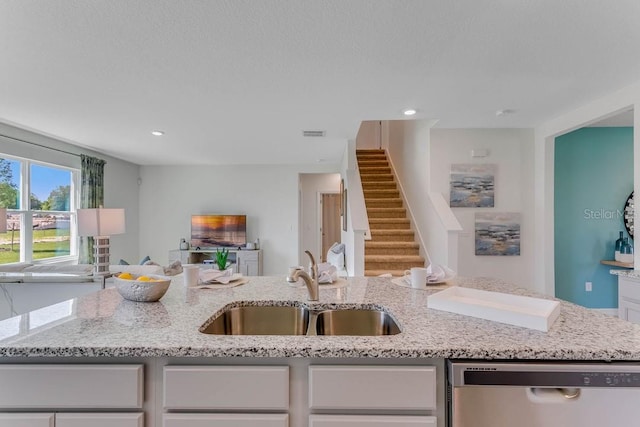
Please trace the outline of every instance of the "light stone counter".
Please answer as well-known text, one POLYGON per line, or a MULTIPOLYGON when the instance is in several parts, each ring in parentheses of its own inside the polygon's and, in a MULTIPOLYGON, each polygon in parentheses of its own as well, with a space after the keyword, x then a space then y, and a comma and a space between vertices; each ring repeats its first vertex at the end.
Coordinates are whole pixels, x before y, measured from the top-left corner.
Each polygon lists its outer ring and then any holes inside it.
POLYGON ((610 274, 633 279, 640 279, 640 270, 632 270, 610 269, 610 274))
MULTIPOLYGON (((306 301, 306 288, 289 286, 283 277, 251 277, 249 283, 229 289, 204 289, 184 288, 180 277, 175 277, 167 294, 157 303, 137 303, 123 300, 114 288, 108 289, 0 322, 0 357, 40 356, 45 357, 232 357, 449 358, 588 360, 640 360, 640 326, 562 301, 561 314, 548 333, 435 310, 427 309, 427 296, 446 286, 435 286, 427 290, 416 290, 395 285, 387 278, 350 278, 348 287, 320 289, 320 302, 307 303, 312 306, 323 307, 366 304, 384 307, 393 314, 403 331, 398 335, 377 337, 321 336, 221 336, 201 334, 198 327, 227 304, 241 301, 306 301)), ((532 296, 530 292, 495 280, 476 278, 456 278, 453 283, 461 286, 532 296)))

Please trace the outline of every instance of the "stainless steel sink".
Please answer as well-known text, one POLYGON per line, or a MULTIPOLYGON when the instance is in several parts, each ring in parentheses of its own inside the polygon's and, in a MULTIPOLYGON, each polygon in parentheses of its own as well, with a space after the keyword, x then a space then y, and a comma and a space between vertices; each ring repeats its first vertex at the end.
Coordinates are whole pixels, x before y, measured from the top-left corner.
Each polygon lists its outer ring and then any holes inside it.
POLYGON ((384 310, 372 308, 360 308, 312 309, 301 303, 295 303, 291 305, 235 306, 223 309, 219 314, 205 322, 199 329, 202 333, 218 335, 307 335, 330 336, 344 335, 357 336, 370 336, 393 335, 400 333, 400 328, 391 315, 384 310))
POLYGON ((317 335, 335 335, 368 336, 393 335, 400 333, 400 328, 390 314, 384 311, 375 309, 338 309, 336 310, 325 310, 317 313, 315 330, 317 335))
POLYGON ((306 335, 309 324, 310 310, 302 306, 274 306, 243 306, 226 309, 209 323, 208 321, 200 328, 200 332, 221 335, 306 335))

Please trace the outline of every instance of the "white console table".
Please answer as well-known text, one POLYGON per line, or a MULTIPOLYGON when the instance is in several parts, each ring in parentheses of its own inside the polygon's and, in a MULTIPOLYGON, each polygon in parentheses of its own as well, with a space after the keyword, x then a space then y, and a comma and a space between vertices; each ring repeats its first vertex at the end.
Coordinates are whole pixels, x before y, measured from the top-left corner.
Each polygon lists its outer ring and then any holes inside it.
MULTIPOLYGON (((261 276, 263 273, 262 262, 262 250, 239 250, 229 248, 229 255, 228 259, 234 266, 234 271, 242 274, 246 276, 261 276)), ((168 257, 170 262, 177 260, 184 264, 202 264, 209 260, 215 260, 216 253, 216 249, 206 250, 193 250, 170 250, 168 257)))

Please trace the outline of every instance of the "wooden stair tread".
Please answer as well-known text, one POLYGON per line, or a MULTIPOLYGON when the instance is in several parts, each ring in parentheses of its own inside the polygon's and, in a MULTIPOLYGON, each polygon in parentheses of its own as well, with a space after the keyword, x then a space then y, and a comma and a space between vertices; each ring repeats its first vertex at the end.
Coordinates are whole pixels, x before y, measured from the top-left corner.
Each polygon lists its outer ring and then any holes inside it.
POLYGON ((418 255, 367 255, 365 257, 365 261, 380 262, 387 262, 391 261, 396 262, 424 262, 424 258, 418 255))
POLYGON ((419 248, 419 244, 414 242, 398 241, 376 241, 370 240, 365 242, 365 249, 368 248, 419 248))

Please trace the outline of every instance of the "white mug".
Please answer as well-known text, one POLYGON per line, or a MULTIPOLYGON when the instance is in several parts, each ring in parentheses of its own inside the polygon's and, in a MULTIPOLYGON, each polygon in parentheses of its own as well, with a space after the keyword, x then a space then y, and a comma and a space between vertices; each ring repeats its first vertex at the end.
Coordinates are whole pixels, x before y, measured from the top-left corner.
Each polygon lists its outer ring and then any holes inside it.
POLYGON ((405 270, 404 275, 404 280, 410 283, 411 287, 416 288, 424 288, 426 287, 428 271, 426 268, 418 267, 414 267, 409 270, 405 270))
POLYGON ((199 285, 199 276, 200 270, 199 266, 195 265, 183 265, 183 272, 185 285, 188 287, 193 287, 199 285))

